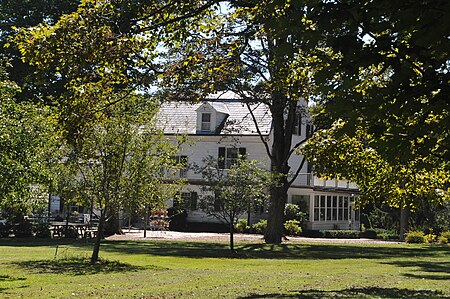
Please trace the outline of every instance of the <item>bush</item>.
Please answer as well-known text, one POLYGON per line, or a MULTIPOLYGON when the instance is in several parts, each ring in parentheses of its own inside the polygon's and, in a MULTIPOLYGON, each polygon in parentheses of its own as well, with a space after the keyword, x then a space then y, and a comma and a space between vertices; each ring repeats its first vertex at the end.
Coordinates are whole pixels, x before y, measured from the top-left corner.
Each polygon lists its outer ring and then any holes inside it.
POLYGON ((358 239, 359 237, 359 231, 351 230, 321 230, 320 232, 324 238, 346 239, 358 239))
POLYGON ((39 238, 49 238, 51 237, 51 233, 49 227, 49 225, 45 223, 41 223, 37 225, 34 230, 35 232, 35 236, 39 238))
POLYGON ((63 234, 65 238, 74 238, 74 239, 78 238, 79 235, 77 229, 72 227, 64 227, 63 230, 63 234))
POLYGON ((4 223, 0 223, 0 238, 8 237, 10 233, 10 225, 8 223, 2 224, 4 223))
POLYGON ((399 236, 396 232, 388 231, 384 232, 386 233, 379 233, 377 236, 378 239, 387 240, 385 241, 392 240, 399 240, 399 236))
POLYGON ((377 237, 377 232, 373 229, 366 229, 365 231, 361 232, 361 237, 366 238, 372 239, 376 239, 377 237))
POLYGON ((426 234, 425 237, 427 243, 434 243, 432 242, 436 241, 437 237, 435 234, 433 234, 429 233, 431 234, 426 234))
POLYGON ((421 231, 411 231, 407 233, 405 239, 406 243, 426 243, 427 241, 423 232, 421 231))
POLYGON ((287 235, 293 236, 297 236, 301 234, 302 233, 302 229, 300 226, 300 221, 296 220, 289 220, 284 223, 284 228, 287 235))
POLYGON ((370 228, 361 233, 361 237, 373 239, 393 240, 398 240, 399 236, 397 232, 393 230, 389 230, 378 228, 370 228))
POLYGON ((19 223, 14 226, 14 233, 15 237, 21 238, 24 237, 31 237, 32 235, 32 226, 31 222, 27 221, 26 221, 19 223))
POLYGON ((302 212, 300 208, 297 204, 296 204, 289 203, 285 205, 284 216, 285 214, 285 220, 287 221, 292 220, 296 220, 300 222, 301 223, 305 219, 306 213, 302 212))
POLYGON ((449 243, 449 239, 441 235, 438 239, 438 243, 441 244, 447 244, 449 243))
POLYGON ((267 220, 261 220, 257 223, 253 224, 252 228, 254 229, 256 233, 260 234, 264 234, 266 230, 267 226, 267 220))
POLYGON ((235 232, 240 233, 242 233, 249 230, 250 228, 251 227, 247 226, 247 220, 245 219, 238 219, 237 223, 234 226, 234 228, 235 232))
POLYGON ((450 231, 445 231, 441 233, 441 237, 448 238, 446 239, 450 240, 450 231))

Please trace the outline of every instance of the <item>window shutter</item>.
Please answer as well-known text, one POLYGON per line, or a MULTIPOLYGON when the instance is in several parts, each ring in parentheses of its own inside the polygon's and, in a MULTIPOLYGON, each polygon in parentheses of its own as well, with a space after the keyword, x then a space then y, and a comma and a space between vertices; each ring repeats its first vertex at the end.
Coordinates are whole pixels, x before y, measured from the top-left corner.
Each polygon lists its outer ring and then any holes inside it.
POLYGON ((191 192, 191 199, 190 210, 193 211, 197 210, 198 195, 197 192, 191 192))
POLYGON ((301 130, 302 126, 301 125, 302 121, 302 117, 301 112, 298 112, 298 125, 297 123, 298 127, 298 134, 296 135, 301 136, 301 130))
POLYGON ((218 152, 218 163, 219 169, 225 169, 225 147, 219 147, 218 152))

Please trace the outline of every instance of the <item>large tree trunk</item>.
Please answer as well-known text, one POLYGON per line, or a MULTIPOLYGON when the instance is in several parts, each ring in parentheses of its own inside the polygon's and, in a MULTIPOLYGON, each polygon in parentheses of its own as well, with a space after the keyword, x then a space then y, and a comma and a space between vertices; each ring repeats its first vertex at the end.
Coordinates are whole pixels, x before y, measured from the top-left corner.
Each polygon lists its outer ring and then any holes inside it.
POLYGON ((266 243, 271 244, 278 244, 282 242, 283 234, 283 227, 284 213, 285 205, 287 201, 287 194, 286 190, 284 186, 279 186, 281 187, 276 187, 271 190, 269 208, 267 227, 265 233, 264 238, 266 243))
POLYGON ((105 224, 105 220, 106 216, 105 215, 105 211, 101 211, 100 213, 100 217, 99 222, 97 235, 95 240, 94 245, 93 252, 91 258, 91 264, 95 264, 98 260, 101 241, 103 238, 103 232, 105 224))
POLYGON ((271 169, 272 173, 279 176, 276 186, 272 187, 270 192, 270 196, 267 227, 264 238, 266 243, 271 244, 278 244, 282 242, 283 234, 283 222, 285 205, 287 201, 287 191, 289 187, 288 175, 290 168, 288 164, 288 160, 292 143, 292 130, 297 103, 294 101, 290 102, 287 98, 280 93, 273 94, 273 101, 271 107, 273 131, 273 142, 271 152, 271 169))

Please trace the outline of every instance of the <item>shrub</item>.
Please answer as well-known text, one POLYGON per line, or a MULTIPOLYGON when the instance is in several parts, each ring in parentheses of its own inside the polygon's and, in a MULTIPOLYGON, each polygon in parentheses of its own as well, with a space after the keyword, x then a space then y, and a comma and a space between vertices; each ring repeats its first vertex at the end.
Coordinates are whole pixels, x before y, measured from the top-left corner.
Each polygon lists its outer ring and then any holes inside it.
POLYGON ((242 233, 249 230, 249 226, 247 226, 247 220, 245 219, 238 219, 237 223, 234 226, 235 232, 240 233, 242 233))
POLYGON ((399 240, 399 235, 395 232, 387 231, 384 233, 379 233, 377 236, 378 239, 382 239, 387 241, 390 240, 399 240))
POLYGON ((432 242, 436 241, 437 237, 435 234, 433 234, 429 233, 431 234, 426 234, 425 237, 427 243, 434 243, 432 242))
POLYGON ((450 231, 445 231, 441 233, 441 236, 448 239, 449 241, 450 239, 450 231))
POLYGON ((0 223, 0 238, 8 237, 10 232, 10 225, 8 223, 2 224, 4 223, 0 223))
POLYGON ((351 230, 321 230, 320 232, 324 238, 328 238, 345 239, 358 239, 359 237, 359 231, 351 230))
POLYGON ((35 236, 39 238, 49 238, 51 237, 51 233, 49 227, 49 225, 45 223, 41 223, 37 225, 34 230, 35 232, 35 236))
POLYGON ((376 239, 377 237, 377 232, 373 229, 366 229, 365 231, 361 232, 361 237, 365 238, 376 239))
POLYGON ((292 220, 296 220, 300 222, 300 223, 303 222, 304 219, 306 215, 306 213, 302 212, 300 208, 297 204, 296 204, 289 203, 285 205, 284 216, 285 214, 285 220, 287 221, 292 220))
POLYGON ((70 227, 65 228, 63 230, 63 234, 65 238, 73 238, 75 239, 79 237, 78 232, 76 228, 70 227))
POLYGON ((449 243, 449 239, 441 235, 438 239, 438 243, 441 244, 447 244, 449 243))
POLYGON ((15 225, 13 230, 14 232, 15 237, 21 238, 24 237, 31 237, 32 235, 32 224, 28 221, 24 221, 15 225))
POLYGON ((267 227, 267 220, 260 220, 260 221, 254 224, 253 224, 252 228, 254 229, 256 233, 260 234, 264 234, 267 227))
POLYGON ((287 235, 296 236, 300 235, 302 233, 302 229, 300 226, 300 221, 296 220, 289 220, 284 223, 284 228, 287 235))
POLYGON ((405 239, 406 243, 426 243, 426 241, 427 241, 423 232, 421 231, 411 231, 407 233, 405 239))

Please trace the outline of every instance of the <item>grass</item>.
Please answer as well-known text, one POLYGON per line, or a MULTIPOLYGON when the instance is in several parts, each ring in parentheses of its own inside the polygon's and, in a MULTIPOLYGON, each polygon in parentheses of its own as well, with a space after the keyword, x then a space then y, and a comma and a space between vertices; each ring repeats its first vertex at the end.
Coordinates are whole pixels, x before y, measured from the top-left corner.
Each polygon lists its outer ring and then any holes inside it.
POLYGON ((238 254, 230 254, 226 244, 164 241, 105 241, 100 252, 103 261, 96 265, 90 265, 88 259, 92 246, 84 241, 39 240, 18 240, 0 239, 0 298, 192 298, 450 298, 450 246, 439 246, 404 244, 292 244, 273 246, 261 244, 237 244, 238 254))

